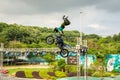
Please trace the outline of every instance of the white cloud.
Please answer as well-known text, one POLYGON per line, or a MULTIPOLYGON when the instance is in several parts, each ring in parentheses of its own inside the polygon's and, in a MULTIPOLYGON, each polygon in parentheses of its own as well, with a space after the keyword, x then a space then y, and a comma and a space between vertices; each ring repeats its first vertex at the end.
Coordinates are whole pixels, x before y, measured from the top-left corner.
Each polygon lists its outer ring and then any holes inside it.
POLYGON ((89 27, 96 30, 107 30, 107 28, 108 27, 97 24, 91 24, 87 26, 89 27))
POLYGON ((68 26, 64 29, 67 30, 77 30, 81 31, 81 27, 80 24, 82 23, 82 31, 85 33, 105 34, 110 34, 108 35, 114 34, 120 32, 120 26, 119 28, 120 22, 120 6, 119 4, 120 0, 110 0, 112 1, 106 0, 94 0, 96 1, 90 0, 51 0, 12 0, 0 0, 0 20, 1 22, 5 22, 10 24, 15 23, 25 25, 30 25, 48 27, 52 27, 52 28, 60 26, 63 20, 62 21, 62 17, 64 14, 69 16, 70 22, 71 20, 71 25, 68 26), (82 20, 80 23, 80 11, 83 11, 82 20))

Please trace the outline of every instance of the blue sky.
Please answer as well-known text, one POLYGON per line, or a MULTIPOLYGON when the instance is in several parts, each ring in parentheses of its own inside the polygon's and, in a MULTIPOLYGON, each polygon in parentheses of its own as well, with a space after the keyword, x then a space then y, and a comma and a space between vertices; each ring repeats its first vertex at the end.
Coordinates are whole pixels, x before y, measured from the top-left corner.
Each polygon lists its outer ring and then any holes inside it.
POLYGON ((57 27, 62 23, 62 16, 64 15, 68 15, 72 25, 66 26, 65 30, 77 30, 82 31, 86 34, 96 34, 104 36, 110 35, 117 34, 120 32, 120 26, 119 28, 120 22, 120 4, 119 6, 120 0, 0 0, 0 22, 5 22, 9 24, 18 23, 16 24, 39 26, 48 27, 52 28, 57 27), (80 12, 83 12, 81 15, 80 12))

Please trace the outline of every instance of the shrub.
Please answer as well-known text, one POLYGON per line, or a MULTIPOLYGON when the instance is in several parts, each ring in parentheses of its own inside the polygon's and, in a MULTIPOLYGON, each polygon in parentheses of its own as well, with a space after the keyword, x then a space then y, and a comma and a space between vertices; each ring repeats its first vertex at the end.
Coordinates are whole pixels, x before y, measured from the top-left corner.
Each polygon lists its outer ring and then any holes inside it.
POLYGON ((77 70, 76 66, 74 65, 66 65, 65 68, 67 72, 76 72, 77 70))
POLYGON ((65 72, 57 71, 56 70, 55 74, 58 78, 65 77, 66 77, 66 73, 65 72))
POLYGON ((100 72, 96 72, 92 74, 92 77, 100 77, 100 72))
POLYGON ((103 75, 103 77, 106 77, 111 76, 111 73, 109 72, 104 72, 103 75))
POLYGON ((114 73, 117 73, 119 71, 115 69, 111 71, 114 73))
POLYGON ((32 73, 30 70, 25 70, 26 79, 27 78, 33 78, 32 73))
POLYGON ((49 72, 47 71, 42 71, 38 73, 40 74, 39 75, 44 78, 46 79, 50 79, 55 80, 57 79, 53 76, 51 76, 47 74, 49 72))
POLYGON ((95 69, 89 68, 87 70, 88 75, 92 76, 90 75, 93 74, 95 71, 95 69))
POLYGON ((93 77, 100 77, 102 74, 102 77, 106 77, 110 76, 113 77, 114 75, 114 74, 109 72, 105 72, 101 73, 97 71, 98 72, 93 73, 92 76, 93 77))
POLYGON ((58 60, 58 66, 60 70, 60 71, 64 71, 65 73, 65 66, 66 64, 65 59, 62 59, 58 60))
POLYGON ((111 73, 111 77, 115 77, 115 74, 111 73))
MULTIPOLYGON (((67 72, 77 72, 77 66, 75 65, 66 65, 65 68, 67 72)), ((83 72, 83 68, 82 65, 80 65, 80 68, 83 72)))

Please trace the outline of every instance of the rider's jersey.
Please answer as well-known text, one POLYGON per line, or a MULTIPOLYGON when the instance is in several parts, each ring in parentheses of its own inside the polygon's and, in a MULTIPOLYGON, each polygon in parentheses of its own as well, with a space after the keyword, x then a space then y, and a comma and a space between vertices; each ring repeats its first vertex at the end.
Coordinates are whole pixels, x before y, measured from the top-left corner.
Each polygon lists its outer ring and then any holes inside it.
POLYGON ((64 28, 61 26, 59 28, 58 26, 58 31, 63 31, 64 28))

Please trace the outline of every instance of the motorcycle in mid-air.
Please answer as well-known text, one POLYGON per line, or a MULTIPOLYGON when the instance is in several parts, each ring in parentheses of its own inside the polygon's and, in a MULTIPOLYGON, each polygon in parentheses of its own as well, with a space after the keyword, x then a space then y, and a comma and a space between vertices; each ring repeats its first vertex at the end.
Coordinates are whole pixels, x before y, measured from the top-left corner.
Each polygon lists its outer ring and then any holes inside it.
POLYGON ((46 37, 46 42, 47 44, 51 44, 56 43, 57 47, 58 46, 60 50, 60 55, 63 57, 68 57, 69 53, 68 49, 66 48, 71 48, 71 46, 67 44, 64 43, 62 37, 64 35, 59 35, 59 36, 55 33, 52 35, 50 35, 46 37))

